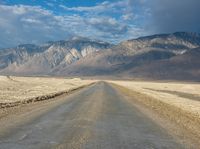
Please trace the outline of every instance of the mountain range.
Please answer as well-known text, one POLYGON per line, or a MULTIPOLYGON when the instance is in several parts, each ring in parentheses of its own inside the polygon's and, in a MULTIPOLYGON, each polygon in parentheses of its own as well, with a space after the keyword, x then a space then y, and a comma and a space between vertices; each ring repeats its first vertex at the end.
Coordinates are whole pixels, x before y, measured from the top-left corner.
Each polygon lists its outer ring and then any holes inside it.
POLYGON ((199 61, 200 53, 200 34, 196 33, 181 32, 177 32, 172 34, 161 34, 143 37, 124 41, 116 45, 97 40, 94 40, 82 37, 74 37, 68 40, 50 42, 40 45, 27 44, 16 46, 18 47, 4 49, 0 50, 0 75, 42 75, 65 76, 105 77, 128 78, 130 79, 135 78, 150 79, 183 80, 191 80, 200 81, 200 59, 199 61))

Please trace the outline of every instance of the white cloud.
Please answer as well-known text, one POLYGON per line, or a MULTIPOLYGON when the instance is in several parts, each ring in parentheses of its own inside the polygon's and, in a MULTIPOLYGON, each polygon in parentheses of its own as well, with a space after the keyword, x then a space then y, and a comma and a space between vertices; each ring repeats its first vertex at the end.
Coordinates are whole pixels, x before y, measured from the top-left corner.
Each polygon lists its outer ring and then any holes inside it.
POLYGON ((27 23, 31 23, 38 24, 43 23, 39 20, 38 20, 30 18, 22 18, 21 21, 27 23))
POLYGON ((62 26, 61 22, 62 22, 61 18, 65 19, 64 18, 64 16, 60 16, 60 19, 50 11, 42 9, 41 7, 32 6, 16 5, 12 6, 0 5, 0 33, 1 31, 0 37, 1 41, 0 42, 0 47, 8 47, 24 43, 35 43, 42 42, 50 40, 54 40, 63 39, 71 35, 71 33, 67 31, 70 30, 66 26, 62 26))
POLYGON ((89 6, 85 7, 87 6, 82 7, 78 6, 80 7, 68 7, 64 5, 59 5, 61 9, 62 8, 68 11, 86 12, 93 13, 99 13, 106 12, 110 11, 114 13, 116 11, 122 11, 118 9, 119 7, 122 8, 122 7, 126 8, 128 5, 128 1, 126 0, 124 1, 119 1, 113 2, 105 1, 101 3, 94 6, 89 6))
POLYGON ((122 19, 126 21, 134 20, 136 17, 133 13, 128 13, 123 15, 122 14, 122 19))
POLYGON ((115 42, 118 42, 122 40, 136 37, 153 33, 168 32, 172 32, 181 30, 184 31, 189 31, 200 32, 200 29, 198 25, 200 21, 199 16, 199 11, 198 7, 200 2, 196 0, 176 0, 178 1, 170 0, 165 0, 161 2, 160 0, 127 0, 105 1, 92 6, 88 6, 70 7, 64 4, 67 2, 64 0, 44 0, 44 7, 51 9, 50 11, 40 6, 14 5, 7 5, 0 1, 0 47, 10 47, 22 43, 41 43, 50 40, 56 40, 65 39, 72 35, 84 36, 92 38, 98 38, 104 40, 115 42))
POLYGON ((0 5, 0 43, 0 47, 9 47, 14 46, 19 44, 30 43, 42 43, 46 41, 52 40, 56 40, 65 39, 73 35, 90 37, 91 38, 98 38, 104 40, 115 42, 119 42, 123 39, 131 38, 134 37, 134 31, 136 35, 143 32, 137 27, 130 24, 130 20, 135 17, 130 11, 127 13, 126 7, 128 7, 128 0, 124 1, 117 1, 113 3, 106 1, 95 6, 87 7, 75 7, 69 8, 65 6, 59 6, 64 8, 66 12, 59 15, 54 13, 53 11, 47 10, 39 6, 15 5, 11 6, 5 5, 0 5), (115 18, 114 14, 120 17, 119 18, 115 18), (70 11, 76 11, 78 12, 68 13, 70 11))
POLYGON ((81 11, 79 12, 86 11, 103 11, 107 8, 106 7, 105 5, 100 5, 89 7, 69 7, 62 5, 59 6, 62 8, 63 8, 68 11, 81 11))

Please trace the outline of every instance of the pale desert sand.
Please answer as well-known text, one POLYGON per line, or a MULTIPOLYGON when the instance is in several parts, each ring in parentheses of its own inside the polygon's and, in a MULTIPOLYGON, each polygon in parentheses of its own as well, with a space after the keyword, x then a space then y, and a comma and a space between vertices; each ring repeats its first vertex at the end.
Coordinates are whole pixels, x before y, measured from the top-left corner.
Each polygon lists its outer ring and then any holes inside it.
POLYGON ((157 82, 137 81, 108 81, 110 82, 127 88, 134 91, 147 95, 165 103, 170 104, 186 111, 188 111, 200 117, 200 84, 195 83, 191 83, 169 82, 170 83, 162 82, 157 82))
POLYGON ((0 76, 0 103, 10 103, 14 102, 27 100, 33 98, 42 96, 47 95, 56 94, 56 93, 69 91, 80 87, 83 86, 88 85, 96 81, 88 80, 82 80, 78 78, 71 79, 57 78, 34 77, 24 77, 4 76, 0 76))
POLYGON ((157 82, 139 81, 107 81, 116 85, 122 93, 126 94, 128 98, 129 103, 135 105, 140 105, 139 110, 142 107, 147 110, 144 114, 155 113, 149 116, 156 121, 160 122, 160 125, 165 128, 171 133, 175 135, 180 137, 182 142, 188 142, 185 140, 189 140, 190 144, 194 144, 198 142, 199 145, 200 133, 200 84, 196 83, 192 83, 186 82, 188 83, 174 82, 161 82, 155 81, 157 82))

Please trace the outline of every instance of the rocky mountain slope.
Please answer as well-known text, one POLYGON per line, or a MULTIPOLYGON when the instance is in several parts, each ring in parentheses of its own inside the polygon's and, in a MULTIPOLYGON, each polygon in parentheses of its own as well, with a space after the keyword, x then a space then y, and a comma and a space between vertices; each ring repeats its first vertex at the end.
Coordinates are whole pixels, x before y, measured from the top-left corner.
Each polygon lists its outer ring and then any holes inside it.
MULTIPOLYGON (((174 73, 178 66, 180 76, 181 71, 185 71, 185 69, 189 71, 193 71, 193 74, 197 73, 200 69, 200 65, 197 65, 194 70, 191 66, 193 62, 191 59, 191 64, 186 67, 181 67, 181 64, 188 63, 187 59, 188 55, 184 53, 187 53, 191 49, 196 48, 200 46, 200 35, 192 33, 175 33, 173 34, 167 34, 144 37, 132 40, 125 41, 116 46, 115 46, 110 49, 95 53, 84 58, 74 63, 68 67, 63 67, 53 72, 57 75, 61 75, 64 74, 74 76, 72 75, 91 76, 115 76, 127 78, 131 78, 136 77, 140 78, 161 79, 171 79, 175 78, 178 79, 178 76, 174 73), (165 71, 165 66, 160 64, 161 62, 166 61, 167 64, 171 59, 184 56, 186 61, 182 61, 179 66, 177 65, 171 64, 172 69, 168 70, 166 69, 165 73, 159 73, 161 69, 153 69, 155 64, 159 66, 165 71)), ((186 78, 186 76, 181 79, 185 78, 190 80, 197 79, 197 77, 194 77, 191 72, 186 78)))
POLYGON ((121 42, 117 45, 113 45, 105 42, 83 38, 75 38, 65 41, 50 42, 40 46, 32 45, 21 45, 16 48, 1 50, 0 53, 0 74, 37 75, 47 75, 70 76, 112 76, 128 78, 139 77, 137 78, 162 79, 177 79, 198 80, 200 69, 199 61, 196 55, 198 55, 198 47, 200 47, 200 34, 194 33, 179 32, 171 34, 163 34, 144 37, 121 42), (182 77, 177 77, 183 73, 182 77))
POLYGON ((172 57, 171 58, 157 61, 154 61, 150 63, 135 67, 133 67, 130 69, 125 71, 120 75, 124 76, 123 75, 131 77, 142 78, 158 79, 177 80, 191 80, 200 81, 200 48, 197 48, 189 50, 188 51, 181 55, 179 55, 172 57))
POLYGON ((123 43, 119 44, 119 49, 121 49, 123 48, 127 50, 133 51, 133 49, 136 50, 143 50, 147 48, 151 48, 162 49, 168 50, 177 53, 181 53, 185 50, 195 48, 200 46, 200 34, 196 33, 178 32, 171 34, 162 34, 149 36, 143 37, 137 38, 139 39, 134 39, 122 42, 123 43))
POLYGON ((102 51, 98 53, 94 53, 74 63, 68 67, 64 67, 54 70, 53 73, 57 75, 64 75, 64 74, 72 76, 76 75, 79 76, 98 76, 102 75, 106 76, 108 75, 119 76, 122 72, 130 69, 134 67, 139 66, 145 63, 158 60, 165 59, 169 58, 175 55, 175 54, 171 52, 159 51, 151 51, 138 54, 134 55, 125 55, 113 52, 111 49, 106 51, 102 51))
POLYGON ((95 40, 91 40, 86 38, 78 37, 71 39, 67 41, 64 41, 50 42, 43 45, 21 45, 15 48, 1 50, 0 53, 0 73, 3 74, 7 74, 30 75, 45 75, 50 74, 52 70, 60 65, 64 67, 66 67, 91 53, 106 49, 112 46, 112 45, 108 43, 95 40))

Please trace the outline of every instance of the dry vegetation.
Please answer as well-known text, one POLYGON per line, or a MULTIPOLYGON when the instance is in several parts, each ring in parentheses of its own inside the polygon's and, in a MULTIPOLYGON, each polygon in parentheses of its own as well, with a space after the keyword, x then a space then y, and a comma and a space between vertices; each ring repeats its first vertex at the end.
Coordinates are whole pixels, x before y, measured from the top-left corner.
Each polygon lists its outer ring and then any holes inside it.
POLYGON ((52 95, 64 92, 67 92, 89 84, 95 81, 83 80, 82 80, 78 78, 70 79, 53 78, 35 77, 16 77, 0 76, 0 102, 1 104, 6 103, 10 103, 14 102, 25 101, 31 99, 48 95, 52 95))

